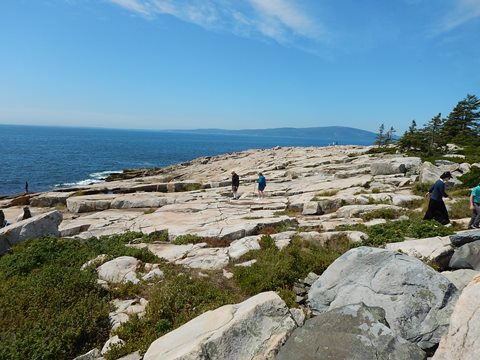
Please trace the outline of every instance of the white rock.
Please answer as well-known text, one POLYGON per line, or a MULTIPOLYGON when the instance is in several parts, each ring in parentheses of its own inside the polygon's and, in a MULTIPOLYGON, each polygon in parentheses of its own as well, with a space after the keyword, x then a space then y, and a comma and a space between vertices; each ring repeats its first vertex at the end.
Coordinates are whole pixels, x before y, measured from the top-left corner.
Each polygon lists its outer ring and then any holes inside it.
POLYGON ((176 264, 182 265, 191 268, 209 270, 216 270, 221 269, 227 265, 228 265, 229 259, 226 248, 201 248, 199 249, 193 250, 187 253, 185 257, 176 261, 176 264))
POLYGON ((223 270, 223 275, 226 279, 230 279, 233 278, 234 274, 224 269, 223 270))
POLYGON ((118 337, 118 335, 115 335, 106 342, 101 351, 101 354, 104 355, 109 351, 111 350, 111 349, 114 345, 118 346, 122 346, 126 343, 123 340, 118 337))
POLYGON ((34 216, 30 218, 0 229, 0 255, 4 254, 12 246, 30 239, 39 238, 46 235, 60 236, 59 235, 58 227, 63 218, 62 214, 58 211, 51 211, 46 213, 34 216))
POLYGON ((90 260, 82 265, 80 269, 81 271, 85 270, 89 267, 92 266, 97 267, 101 265, 108 259, 108 255, 104 254, 100 254, 102 255, 99 255, 95 258, 90 260))
POLYGON ((97 271, 99 279, 106 281, 110 283, 122 283, 131 282, 135 284, 139 283, 139 279, 137 277, 136 272, 140 261, 133 257, 127 256, 122 256, 114 259, 105 263, 96 269, 97 271))
POLYGON ((440 344, 432 359, 433 360, 477 360, 479 356, 480 342, 480 276, 476 276, 469 285, 464 288, 456 304, 452 315, 450 319, 450 324, 448 334, 442 337, 440 344))
POLYGON ((170 360, 191 359, 230 360, 274 359, 275 354, 296 326, 286 305, 275 292, 268 292, 259 294, 239 304, 233 305, 226 305, 217 309, 203 314, 153 342, 144 356, 144 360, 170 360))
POLYGON ((253 259, 242 263, 236 264, 234 265, 236 266, 245 267, 249 267, 256 263, 258 261, 255 259, 253 259))
POLYGON ((401 242, 386 244, 385 248, 388 250, 399 251, 408 255, 413 256, 425 261, 432 261, 438 265, 442 269, 446 269, 453 253, 453 248, 451 244, 449 236, 445 237, 435 237, 429 238, 408 240, 401 242))
POLYGON ((475 276, 480 275, 480 272, 470 269, 458 269, 460 270, 450 271, 445 271, 440 274, 444 275, 446 277, 461 291, 470 283, 475 276))
POLYGON ((147 299, 139 298, 141 299, 120 300, 116 299, 111 302, 114 307, 116 311, 110 312, 109 317, 112 331, 117 329, 122 324, 128 321, 130 316, 135 314, 139 317, 143 317, 145 314, 145 309, 148 303, 147 299))

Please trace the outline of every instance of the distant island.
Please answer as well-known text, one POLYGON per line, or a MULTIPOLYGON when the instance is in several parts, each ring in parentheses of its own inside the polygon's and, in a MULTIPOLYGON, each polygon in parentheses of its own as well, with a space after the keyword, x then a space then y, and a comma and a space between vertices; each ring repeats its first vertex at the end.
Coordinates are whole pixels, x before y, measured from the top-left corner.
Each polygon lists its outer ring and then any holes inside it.
POLYGON ((209 134, 216 135, 242 135, 255 136, 278 137, 307 138, 314 138, 328 143, 343 144, 350 144, 353 138, 357 144, 370 145, 375 141, 376 133, 360 129, 348 127, 336 126, 330 126, 326 127, 320 127, 298 128, 289 127, 265 129, 250 129, 234 130, 218 129, 214 128, 208 129, 174 130, 168 130, 168 132, 185 133, 209 134))

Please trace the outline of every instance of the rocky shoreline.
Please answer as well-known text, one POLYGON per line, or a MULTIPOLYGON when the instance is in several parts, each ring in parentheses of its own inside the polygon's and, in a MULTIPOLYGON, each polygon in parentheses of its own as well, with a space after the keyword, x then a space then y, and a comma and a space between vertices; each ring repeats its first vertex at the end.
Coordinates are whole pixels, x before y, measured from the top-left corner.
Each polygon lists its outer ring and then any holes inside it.
MULTIPOLYGON (((458 178, 479 165, 442 160, 433 164, 399 154, 372 153, 372 147, 352 146, 328 147, 280 147, 201 158, 160 169, 134 170, 112 176, 107 182, 58 191, 24 195, 0 200, 7 219, 14 219, 24 205, 30 206, 34 217, 0 229, 0 255, 16 244, 48 234, 79 240, 134 231, 145 234, 167 234, 161 241, 131 243, 132 247, 147 250, 171 263, 196 271, 221 271, 225 277, 233 276, 228 269, 233 265, 252 266, 236 262, 251 250, 260 249, 262 234, 270 233, 276 248, 286 248, 295 237, 319 247, 340 240, 353 244, 353 248, 340 257, 321 275, 311 274, 294 285, 298 309, 289 309, 276 292, 263 292, 235 305, 227 305, 202 315, 155 341, 144 355, 132 354, 129 359, 215 359, 350 359, 424 359, 432 354, 434 359, 474 359, 478 351, 479 276, 480 263, 476 257, 480 234, 478 230, 462 231, 469 219, 455 218, 457 235, 404 240, 386 245, 384 249, 363 246, 370 236, 364 231, 345 229, 349 226, 370 227, 408 218, 411 212, 420 212, 425 199, 413 192, 415 185, 433 183, 443 171, 453 172, 452 184, 462 183, 458 178), (260 170, 267 179, 266 198, 257 200, 254 188, 260 170), (240 176, 239 200, 231 199, 230 174, 233 169, 240 176), (175 243, 189 236, 200 238, 201 242, 175 243)), ((136 258, 122 257, 111 259, 105 256, 85 265, 96 268, 99 283, 107 289, 113 283, 150 281, 164 276, 157 264, 141 263, 136 258)), ((132 299, 127 303, 115 303, 116 309, 111 316, 112 330, 128 320, 131 315, 144 313, 149 299, 132 299)), ((77 359, 96 359, 107 353, 114 343, 121 344, 123 339, 113 336, 101 350, 77 359)), ((447 206, 460 200, 455 198, 447 206)))

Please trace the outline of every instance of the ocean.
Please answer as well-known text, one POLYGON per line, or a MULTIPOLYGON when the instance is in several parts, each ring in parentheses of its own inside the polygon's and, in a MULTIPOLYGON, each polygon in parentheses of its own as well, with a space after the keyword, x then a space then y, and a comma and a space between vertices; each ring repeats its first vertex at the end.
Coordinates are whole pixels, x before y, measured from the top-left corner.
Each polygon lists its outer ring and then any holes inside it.
MULTIPOLYGON (((0 195, 14 194, 23 192, 27 180, 30 192, 46 191, 62 187, 82 185, 103 181, 109 174, 132 168, 162 167, 204 156, 211 156, 250 149, 264 149, 276 146, 322 146, 329 145, 324 141, 313 138, 305 138, 277 136, 231 135, 220 135, 158 131, 85 128, 32 126, 0 125, 0 195)), ((365 145, 352 140, 345 143, 365 145)))

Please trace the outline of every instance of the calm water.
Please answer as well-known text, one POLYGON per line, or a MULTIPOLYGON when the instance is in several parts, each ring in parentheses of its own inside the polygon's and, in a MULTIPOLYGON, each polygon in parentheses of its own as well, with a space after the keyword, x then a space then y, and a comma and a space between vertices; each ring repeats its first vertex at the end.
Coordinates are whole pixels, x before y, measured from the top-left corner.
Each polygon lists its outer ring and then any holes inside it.
MULTIPOLYGON (((221 135, 211 135, 188 133, 173 133, 157 131, 47 127, 0 125, 0 195, 24 192, 25 181, 29 181, 29 191, 43 191, 60 187, 71 186, 99 182, 110 173, 119 172, 123 169, 130 168, 161 167, 203 156, 209 156, 255 148, 270 148, 276 146, 323 146, 328 144, 317 139, 280 137, 221 135)), ((355 139, 349 143, 356 144, 355 139)))

